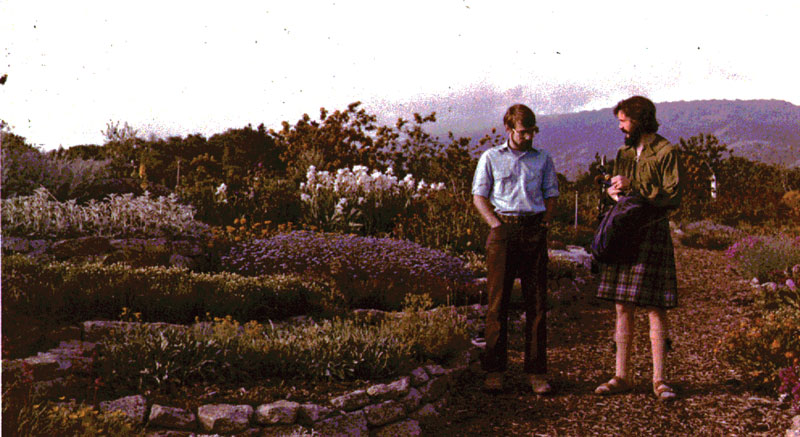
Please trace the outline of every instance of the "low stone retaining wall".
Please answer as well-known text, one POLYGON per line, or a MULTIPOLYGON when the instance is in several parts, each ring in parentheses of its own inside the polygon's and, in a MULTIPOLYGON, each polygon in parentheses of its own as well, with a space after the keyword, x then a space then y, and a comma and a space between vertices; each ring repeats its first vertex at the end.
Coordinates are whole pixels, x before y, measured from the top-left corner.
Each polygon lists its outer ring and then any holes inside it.
MULTIPOLYGON (((166 405, 154 404, 141 394, 99 403, 96 407, 103 412, 121 411, 138 424, 145 426, 151 436, 192 436, 198 433, 271 436, 288 435, 337 435, 412 436, 421 434, 421 425, 438 417, 439 412, 446 404, 451 386, 479 371, 477 361, 479 349, 474 347, 465 352, 446 367, 431 364, 416 368, 407 375, 385 384, 373 384, 331 399, 323 405, 282 400, 267 404, 255 405, 208 404, 191 411, 166 405)), ((3 377, 12 380, 23 378, 32 384, 33 393, 43 398, 56 399, 65 395, 88 392, 93 386, 91 369, 97 341, 115 329, 125 329, 133 324, 126 322, 107 322, 89 321, 71 331, 77 338, 61 342, 57 348, 23 359, 3 361, 3 377)), ((61 404, 66 407, 77 406, 74 402, 61 404)), ((168 324, 154 324, 154 329, 168 324)))

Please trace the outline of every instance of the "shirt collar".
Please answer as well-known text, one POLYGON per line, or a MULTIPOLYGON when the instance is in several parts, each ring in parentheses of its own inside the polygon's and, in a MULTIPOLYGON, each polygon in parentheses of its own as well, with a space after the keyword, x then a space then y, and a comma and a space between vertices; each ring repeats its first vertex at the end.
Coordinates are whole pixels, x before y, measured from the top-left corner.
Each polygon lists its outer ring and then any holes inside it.
MULTIPOLYGON (((643 145, 642 152, 639 159, 643 156, 648 156, 654 154, 653 150, 655 145, 659 142, 662 137, 656 133, 652 141, 643 145)), ((636 147, 632 146, 624 145, 628 150, 635 154, 636 147)))
MULTIPOLYGON (((501 149, 501 151, 511 152, 512 150, 509 145, 509 141, 507 140, 501 149)), ((531 147, 531 149, 524 152, 529 153, 527 152, 532 152, 536 154, 540 153, 540 150, 535 147, 531 147)))

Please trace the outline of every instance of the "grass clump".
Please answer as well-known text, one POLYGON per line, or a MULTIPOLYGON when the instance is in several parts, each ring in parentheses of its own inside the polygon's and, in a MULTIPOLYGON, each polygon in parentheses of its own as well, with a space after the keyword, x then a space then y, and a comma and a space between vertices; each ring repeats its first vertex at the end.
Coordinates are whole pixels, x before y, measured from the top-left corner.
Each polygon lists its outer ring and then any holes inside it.
POLYGON ((282 377, 315 380, 353 380, 389 378, 399 375, 428 360, 443 362, 469 345, 465 320, 448 311, 424 311, 430 304, 430 298, 411 302, 409 307, 397 317, 389 318, 380 323, 370 324, 349 319, 335 318, 331 320, 293 324, 264 324, 252 321, 242 325, 231 317, 215 318, 208 322, 198 322, 185 329, 171 328, 155 330, 142 323, 130 329, 122 329, 99 344, 98 372, 105 383, 119 390, 139 390, 174 391, 185 385, 221 382, 241 382, 264 377, 282 377))

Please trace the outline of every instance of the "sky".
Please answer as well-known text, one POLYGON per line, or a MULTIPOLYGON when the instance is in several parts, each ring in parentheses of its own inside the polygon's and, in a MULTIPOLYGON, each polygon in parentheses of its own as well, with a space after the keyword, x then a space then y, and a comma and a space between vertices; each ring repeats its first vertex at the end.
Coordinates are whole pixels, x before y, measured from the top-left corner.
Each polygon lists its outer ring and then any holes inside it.
POLYGON ((318 119, 320 108, 343 109, 355 100, 386 122, 418 112, 437 111, 441 123, 454 126, 480 113, 502 114, 511 103, 526 103, 540 115, 606 108, 631 95, 642 94, 657 102, 710 99, 778 99, 800 105, 796 23, 800 17, 800 0, 627 2, 613 1, 343 0, 327 1, 77 0, 0 0, 0 75, 8 75, 0 89, 0 117, 16 135, 45 150, 82 144, 104 144, 103 131, 110 122, 127 122, 146 138, 199 133, 208 136, 250 124, 278 128, 283 120, 293 123, 305 113, 318 119))

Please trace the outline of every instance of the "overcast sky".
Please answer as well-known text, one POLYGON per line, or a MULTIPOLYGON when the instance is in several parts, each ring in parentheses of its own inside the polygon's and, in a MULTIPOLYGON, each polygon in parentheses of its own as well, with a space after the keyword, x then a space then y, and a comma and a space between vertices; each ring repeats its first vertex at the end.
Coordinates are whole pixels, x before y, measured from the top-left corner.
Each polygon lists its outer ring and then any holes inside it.
POLYGON ((320 107, 337 110, 358 99, 371 111, 386 117, 409 116, 413 110, 437 109, 443 120, 472 116, 475 111, 501 112, 511 103, 524 102, 541 114, 605 108, 632 94, 644 94, 657 102, 706 99, 781 99, 800 106, 797 23, 800 18, 800 1, 671 1, 667 2, 443 0, 365 1, 280 1, 76 0, 68 1, 0 0, 0 44, 3 60, 0 72, 9 76, 0 89, 0 117, 18 134, 45 149, 103 143, 102 131, 109 121, 126 121, 145 135, 167 136, 200 133, 207 136, 251 124, 277 128, 284 119, 293 123, 305 113, 316 119, 320 107))

